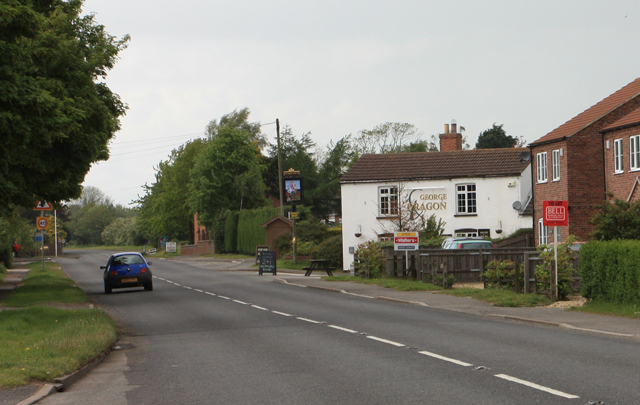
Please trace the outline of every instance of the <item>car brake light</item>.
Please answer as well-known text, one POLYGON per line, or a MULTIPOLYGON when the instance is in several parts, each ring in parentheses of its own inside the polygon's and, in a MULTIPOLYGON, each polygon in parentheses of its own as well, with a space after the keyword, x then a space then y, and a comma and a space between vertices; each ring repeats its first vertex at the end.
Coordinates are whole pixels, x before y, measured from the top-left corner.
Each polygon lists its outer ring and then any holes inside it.
POLYGON ((142 269, 141 267, 140 274, 143 274, 147 272, 148 268, 144 267, 142 269))
POLYGON ((113 270, 112 269, 109 273, 114 276, 118 275, 117 274, 117 271, 113 270))
POLYGON ((459 243, 457 247, 457 249, 462 249, 463 248, 463 244, 459 243))

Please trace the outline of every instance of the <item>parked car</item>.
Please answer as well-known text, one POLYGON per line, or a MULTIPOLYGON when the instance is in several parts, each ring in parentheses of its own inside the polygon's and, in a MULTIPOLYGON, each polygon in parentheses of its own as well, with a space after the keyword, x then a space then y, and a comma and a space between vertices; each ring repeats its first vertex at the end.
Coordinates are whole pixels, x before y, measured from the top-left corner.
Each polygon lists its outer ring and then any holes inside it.
POLYGON ((488 240, 478 237, 469 237, 465 238, 449 238, 444 241, 442 247, 444 249, 491 249, 495 248, 494 243, 488 240))
POLYGON ((106 294, 110 294, 114 288, 144 287, 145 290, 152 291, 153 287, 152 274, 149 267, 152 263, 147 261, 142 254, 135 252, 128 252, 124 253, 118 253, 111 256, 108 261, 106 266, 99 267, 104 270, 104 286, 106 294))

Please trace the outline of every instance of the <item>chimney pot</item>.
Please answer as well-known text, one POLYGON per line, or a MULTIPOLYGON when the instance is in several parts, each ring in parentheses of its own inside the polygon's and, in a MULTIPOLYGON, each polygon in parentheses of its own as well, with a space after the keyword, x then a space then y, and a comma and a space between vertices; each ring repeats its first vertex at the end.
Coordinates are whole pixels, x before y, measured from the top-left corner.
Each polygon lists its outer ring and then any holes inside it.
POLYGON ((449 131, 449 124, 444 124, 444 133, 449 133, 450 129, 449 131))

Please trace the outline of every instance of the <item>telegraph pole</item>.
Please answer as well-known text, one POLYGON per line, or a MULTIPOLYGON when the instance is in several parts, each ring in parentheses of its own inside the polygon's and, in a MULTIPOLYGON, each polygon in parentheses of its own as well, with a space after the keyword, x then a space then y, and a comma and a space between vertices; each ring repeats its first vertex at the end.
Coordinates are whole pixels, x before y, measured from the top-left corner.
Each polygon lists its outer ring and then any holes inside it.
POLYGON ((279 120, 280 119, 276 118, 277 142, 278 164, 278 170, 279 190, 280 208, 280 212, 281 216, 284 216, 284 194, 282 180, 281 152, 280 133, 279 120))

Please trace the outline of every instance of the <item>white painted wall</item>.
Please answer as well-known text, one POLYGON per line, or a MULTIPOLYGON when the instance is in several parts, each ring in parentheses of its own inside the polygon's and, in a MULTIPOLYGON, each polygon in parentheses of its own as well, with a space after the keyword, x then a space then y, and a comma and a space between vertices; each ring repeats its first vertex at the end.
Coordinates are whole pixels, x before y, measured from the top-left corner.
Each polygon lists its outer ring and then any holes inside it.
MULTIPOLYGON (((406 201, 412 188, 427 187, 428 189, 414 191, 411 197, 412 202, 427 202, 433 200, 421 200, 421 195, 446 194, 446 209, 424 211, 427 217, 434 214, 445 222, 445 234, 453 234, 454 230, 465 228, 490 229, 492 237, 506 236, 522 228, 529 228, 533 226, 531 216, 521 217, 516 209, 511 208, 514 201, 520 201, 524 204, 531 187, 530 165, 519 177, 481 178, 468 178, 406 182, 402 183, 405 193, 400 197, 401 201, 406 201), (477 216, 456 216, 456 184, 476 183, 477 216), (499 228, 503 233, 496 233, 499 228)), ((341 184, 342 203, 343 265, 347 271, 353 261, 353 255, 349 253, 349 247, 371 240, 378 240, 378 234, 394 231, 390 221, 378 218, 378 188, 382 186, 398 186, 393 182, 378 182, 374 183, 341 184), (362 236, 356 237, 356 232, 361 232, 362 236)))

